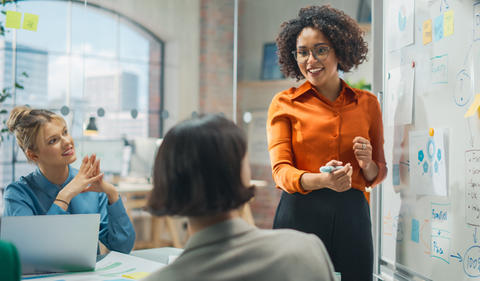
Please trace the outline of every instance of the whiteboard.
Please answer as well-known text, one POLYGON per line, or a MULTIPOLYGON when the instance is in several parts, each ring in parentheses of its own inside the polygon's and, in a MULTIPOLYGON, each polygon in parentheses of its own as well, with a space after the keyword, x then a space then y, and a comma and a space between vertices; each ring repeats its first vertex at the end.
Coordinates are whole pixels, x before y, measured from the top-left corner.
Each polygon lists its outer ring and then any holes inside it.
POLYGON ((384 43, 383 47, 384 89, 383 109, 385 128, 385 154, 389 171, 381 191, 380 244, 380 263, 391 265, 407 279, 422 280, 474 280, 480 278, 480 117, 476 112, 469 118, 464 117, 480 89, 480 3, 470 0, 397 0, 383 2, 384 43), (405 103, 413 93, 413 104, 405 103), (429 134, 433 128, 433 137, 429 134))

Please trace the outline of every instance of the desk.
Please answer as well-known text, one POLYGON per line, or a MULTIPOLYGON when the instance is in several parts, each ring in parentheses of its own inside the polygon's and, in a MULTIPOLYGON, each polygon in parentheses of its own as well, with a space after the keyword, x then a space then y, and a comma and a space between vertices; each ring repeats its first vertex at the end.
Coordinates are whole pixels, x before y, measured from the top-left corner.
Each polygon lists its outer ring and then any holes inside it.
POLYGON ((183 251, 183 249, 176 248, 170 247, 161 247, 163 248, 158 248, 139 250, 134 251, 130 253, 130 255, 138 257, 165 264, 168 264, 169 257, 172 256, 179 256, 183 251))
POLYGON ((152 185, 147 183, 135 183, 119 182, 117 189, 119 193, 123 198, 126 211, 132 222, 134 221, 133 210, 136 209, 141 213, 143 212, 145 215, 151 217, 150 222, 150 240, 146 241, 139 240, 135 241, 134 249, 151 248, 166 246, 171 246, 179 248, 183 247, 185 241, 182 241, 178 225, 181 224, 181 219, 168 216, 154 216, 146 213, 143 209, 147 204, 149 194, 152 189, 152 185), (167 234, 167 238, 161 236, 163 234, 167 234))

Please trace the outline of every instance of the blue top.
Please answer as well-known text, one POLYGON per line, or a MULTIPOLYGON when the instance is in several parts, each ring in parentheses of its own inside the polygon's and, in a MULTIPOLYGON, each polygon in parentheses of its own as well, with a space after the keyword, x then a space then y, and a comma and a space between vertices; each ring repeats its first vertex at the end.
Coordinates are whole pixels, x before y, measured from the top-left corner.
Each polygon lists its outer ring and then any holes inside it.
POLYGON ((114 204, 108 205, 108 198, 105 193, 93 192, 80 193, 72 199, 66 211, 57 205, 53 203, 59 191, 71 181, 79 171, 69 166, 69 174, 67 179, 63 184, 57 185, 50 182, 41 172, 38 168, 33 172, 8 185, 4 191, 4 201, 5 203, 4 216, 56 215, 63 214, 79 214, 100 213, 100 221, 99 240, 110 250, 116 251, 124 253, 128 253, 132 250, 135 239, 135 232, 132 224, 125 210, 121 199, 117 200, 114 204))

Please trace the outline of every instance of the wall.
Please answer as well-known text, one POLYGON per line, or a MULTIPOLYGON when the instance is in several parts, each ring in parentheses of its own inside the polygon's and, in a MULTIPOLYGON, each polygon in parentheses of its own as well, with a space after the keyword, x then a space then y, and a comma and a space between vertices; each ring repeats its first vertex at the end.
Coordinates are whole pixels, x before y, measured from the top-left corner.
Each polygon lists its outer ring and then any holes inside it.
POLYGON ((201 113, 210 112, 222 112, 230 118, 232 118, 233 80, 233 58, 234 28, 234 1, 228 0, 201 0, 200 15, 200 60, 199 65, 200 71, 199 106, 201 113))
POLYGON ((359 0, 340 0, 332 2, 323 0, 314 1, 310 0, 300 0, 294 1, 280 0, 239 0, 239 10, 239 54, 238 61, 239 59, 238 80, 260 80, 263 51, 263 44, 270 42, 275 42, 275 38, 279 31, 281 23, 297 16, 299 8, 310 5, 320 5, 330 3, 333 7, 341 9, 354 18, 356 17, 359 0))
MULTIPOLYGON (((165 56, 165 107, 169 112, 169 117, 165 123, 164 132, 177 122, 190 116, 192 112, 223 112, 231 118, 232 94, 233 41, 233 0, 138 0, 134 1, 122 0, 92 0, 88 2, 111 9, 128 17, 144 26, 166 43, 165 56)), ((263 51, 263 45, 268 42, 274 42, 281 23, 297 15, 299 8, 312 4, 319 5, 328 1, 300 0, 296 1, 282 0, 239 0, 238 55, 238 86, 239 120, 245 111, 255 111, 261 115, 265 115, 271 99, 276 92, 294 85, 293 81, 250 82, 260 80, 263 51)), ((252 178, 267 180, 268 187, 258 189, 256 198, 252 203, 252 210, 258 226, 268 228, 272 225, 274 211, 278 202, 280 192, 273 185, 268 155, 263 163, 252 163, 252 178)), ((361 78, 365 78, 367 82, 371 82, 371 64, 367 62, 350 74, 345 77, 354 82, 361 78)), ((355 18, 359 1, 340 0, 333 2, 332 6, 339 8, 355 18)), ((263 145, 265 150, 266 136, 261 134, 256 145, 263 145)), ((250 150, 255 143, 250 132, 249 137, 250 150)), ((240 125, 249 131, 249 126, 239 121, 240 125)))
POLYGON ((165 67, 164 86, 165 108, 170 113, 164 124, 164 133, 176 123, 190 116, 192 111, 198 111, 199 105, 199 65, 200 25, 200 1, 184 0, 138 0, 134 1, 124 0, 92 0, 87 3, 96 4, 124 15, 143 26, 165 42, 165 67))

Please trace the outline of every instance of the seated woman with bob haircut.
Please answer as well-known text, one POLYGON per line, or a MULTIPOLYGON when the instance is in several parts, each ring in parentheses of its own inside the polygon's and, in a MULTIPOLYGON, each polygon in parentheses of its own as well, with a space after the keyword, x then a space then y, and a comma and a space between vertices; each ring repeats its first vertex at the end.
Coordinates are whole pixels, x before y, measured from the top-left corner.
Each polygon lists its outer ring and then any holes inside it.
POLYGON ((183 252, 173 263, 150 275, 143 281, 164 280, 230 281, 239 280, 334 280, 333 267, 323 244, 316 236, 291 230, 260 230, 241 219, 237 209, 254 197, 254 188, 249 186, 250 178, 250 169, 247 156, 246 136, 234 123, 219 115, 209 115, 204 117, 185 121, 175 126, 166 134, 156 156, 153 175, 154 187, 149 199, 149 206, 154 213, 164 215, 178 215, 188 217, 191 236, 183 252))
POLYGON ((70 166, 76 159, 74 140, 69 133, 65 120, 60 116, 50 111, 42 109, 33 109, 23 106, 18 106, 11 110, 7 124, 9 131, 15 134, 18 144, 25 154, 28 160, 36 164, 37 168, 31 173, 9 184, 4 191, 5 208, 3 216, 59 215, 99 213, 100 217, 99 239, 109 250, 128 253, 132 250, 135 240, 135 233, 132 223, 127 215, 118 193, 113 185, 103 180, 103 174, 100 170, 100 160, 94 155, 84 157, 78 170, 70 166))

